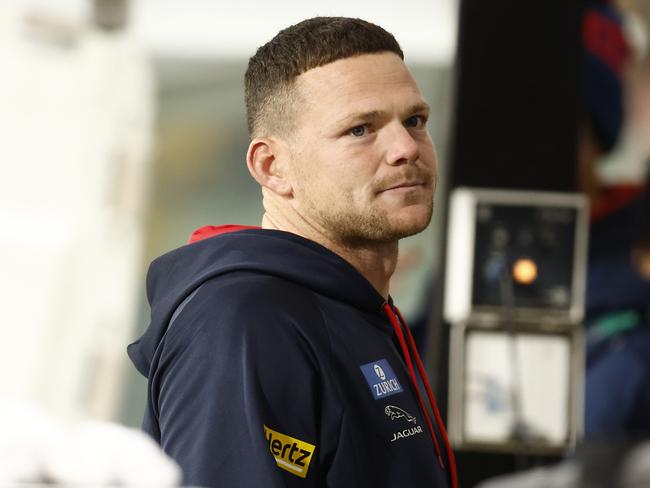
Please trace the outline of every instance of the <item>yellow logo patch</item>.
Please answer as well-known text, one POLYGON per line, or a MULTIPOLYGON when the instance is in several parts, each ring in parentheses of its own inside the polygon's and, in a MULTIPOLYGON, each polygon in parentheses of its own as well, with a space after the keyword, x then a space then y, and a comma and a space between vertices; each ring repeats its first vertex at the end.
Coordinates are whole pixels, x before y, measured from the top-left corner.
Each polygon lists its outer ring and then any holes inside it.
POLYGON ((278 467, 302 478, 306 477, 312 456, 315 450, 315 446, 306 442, 300 440, 277 432, 264 425, 265 436, 269 444, 269 449, 275 460, 278 467))

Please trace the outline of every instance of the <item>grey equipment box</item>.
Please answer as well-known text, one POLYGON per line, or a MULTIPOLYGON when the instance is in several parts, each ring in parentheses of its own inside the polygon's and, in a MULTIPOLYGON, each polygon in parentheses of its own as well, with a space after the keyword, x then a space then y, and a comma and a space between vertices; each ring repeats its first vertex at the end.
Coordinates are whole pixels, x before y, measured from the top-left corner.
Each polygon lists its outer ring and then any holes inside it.
POLYGON ((537 454, 556 454, 564 452, 575 444, 582 431, 583 417, 584 350, 582 325, 586 275, 588 218, 588 203, 582 195, 574 194, 458 188, 451 193, 444 308, 444 317, 450 324, 449 404, 448 417, 450 439, 456 449, 465 449, 537 454))

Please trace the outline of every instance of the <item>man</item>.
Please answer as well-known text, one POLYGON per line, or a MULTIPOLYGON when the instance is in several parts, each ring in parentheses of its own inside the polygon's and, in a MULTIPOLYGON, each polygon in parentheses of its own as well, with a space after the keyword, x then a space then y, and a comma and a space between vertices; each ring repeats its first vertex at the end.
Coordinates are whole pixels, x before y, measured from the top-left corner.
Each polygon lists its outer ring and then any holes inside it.
POLYGON ((191 244, 159 258, 152 265, 147 279, 153 320, 145 335, 128 350, 138 369, 150 379, 144 427, 184 469, 186 484, 205 486, 283 487, 288 486, 384 487, 457 486, 453 456, 410 332, 389 297, 389 282, 397 261, 398 239, 424 230, 431 218, 436 171, 436 154, 425 124, 429 110, 403 61, 403 53, 392 35, 379 27, 355 18, 313 18, 283 30, 251 58, 244 82, 251 141, 246 159, 251 174, 261 186, 265 211, 261 229, 230 226, 199 231, 191 244))

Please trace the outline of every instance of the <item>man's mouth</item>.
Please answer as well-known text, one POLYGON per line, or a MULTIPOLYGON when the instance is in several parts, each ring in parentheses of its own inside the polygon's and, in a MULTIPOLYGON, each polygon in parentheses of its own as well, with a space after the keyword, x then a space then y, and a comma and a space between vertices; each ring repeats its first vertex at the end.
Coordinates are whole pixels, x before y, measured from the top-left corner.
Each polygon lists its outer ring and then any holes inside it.
POLYGON ((401 182, 394 184, 392 184, 386 188, 379 191, 379 193, 383 193, 389 191, 395 190, 400 191, 406 191, 420 187, 424 186, 425 182, 421 180, 411 180, 407 181, 401 182))

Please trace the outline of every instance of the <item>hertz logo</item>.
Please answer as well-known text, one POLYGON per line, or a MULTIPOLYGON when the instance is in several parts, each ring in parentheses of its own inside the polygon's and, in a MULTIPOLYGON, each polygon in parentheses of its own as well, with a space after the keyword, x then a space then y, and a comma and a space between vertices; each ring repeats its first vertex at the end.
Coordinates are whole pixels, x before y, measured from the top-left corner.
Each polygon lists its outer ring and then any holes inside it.
POLYGON ((271 429, 264 425, 265 436, 269 444, 269 448, 276 462, 278 467, 302 478, 306 477, 312 456, 315 450, 315 446, 306 442, 280 433, 271 429))

